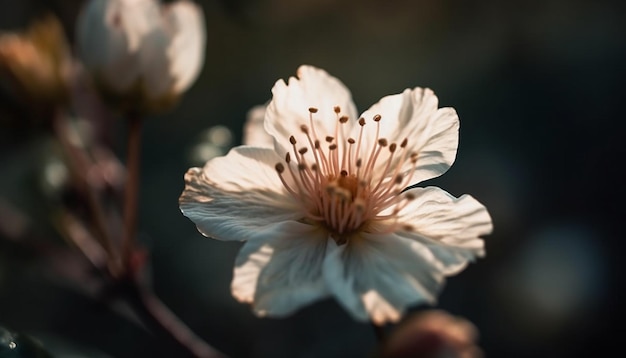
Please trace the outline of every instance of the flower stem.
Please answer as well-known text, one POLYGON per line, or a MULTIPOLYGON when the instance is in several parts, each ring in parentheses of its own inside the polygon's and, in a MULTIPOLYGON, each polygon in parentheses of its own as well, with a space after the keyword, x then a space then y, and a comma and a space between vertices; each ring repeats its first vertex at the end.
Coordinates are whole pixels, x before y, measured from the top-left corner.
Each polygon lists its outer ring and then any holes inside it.
POLYGON ((53 129, 65 154, 67 161, 68 167, 75 183, 84 194, 87 200, 87 204, 93 216, 93 222, 96 239, 106 252, 108 257, 109 270, 113 273, 118 271, 117 263, 111 260, 117 256, 115 252, 111 238, 106 226, 106 216, 103 210, 101 203, 95 190, 85 175, 89 172, 89 163, 85 163, 85 159, 71 141, 68 133, 70 125, 61 110, 57 110, 53 119, 53 129))
POLYGON ((125 296, 137 314, 139 314, 143 322, 149 326, 156 334, 167 339, 172 340, 179 346, 195 357, 202 358, 219 358, 225 356, 200 338, 189 328, 161 301, 156 296, 152 291, 142 285, 134 278, 130 276, 123 287, 125 296))
POLYGON ((131 268, 132 255, 134 251, 137 232, 137 222, 138 202, 139 188, 140 166, 141 133, 142 129, 142 118, 137 115, 128 115, 128 128, 127 163, 126 161, 127 172, 126 183, 124 191, 123 224, 124 222, 122 242, 122 257, 123 263, 127 269, 131 268))

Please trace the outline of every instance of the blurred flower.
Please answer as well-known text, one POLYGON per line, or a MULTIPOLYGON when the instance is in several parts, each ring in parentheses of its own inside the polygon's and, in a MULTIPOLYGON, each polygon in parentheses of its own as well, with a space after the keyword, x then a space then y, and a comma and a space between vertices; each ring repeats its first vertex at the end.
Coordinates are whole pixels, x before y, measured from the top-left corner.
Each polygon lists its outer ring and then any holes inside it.
POLYGON ((414 357, 427 358, 477 358, 482 357, 482 352, 475 343, 478 335, 477 330, 472 323, 464 319, 452 316, 443 311, 433 310, 414 314, 396 328, 382 347, 380 357, 385 358, 410 358, 414 357))
POLYGON ((215 157, 222 156, 231 148, 233 136, 231 130, 224 126, 218 125, 209 128, 200 134, 198 142, 193 146, 190 152, 189 157, 190 162, 194 165, 201 164, 215 157))
POLYGON ((438 100, 430 89, 410 88, 399 94, 385 97, 359 117, 348 90, 341 82, 324 71, 310 66, 298 68, 298 78, 290 78, 288 84, 279 79, 273 87, 273 98, 266 110, 264 128, 274 139, 274 148, 246 146, 236 147, 225 156, 208 161, 204 168, 191 168, 185 176, 186 187, 180 198, 181 211, 195 222, 204 235, 223 240, 246 240, 235 263, 232 293, 239 301, 252 303, 257 315, 284 316, 313 301, 332 295, 357 319, 381 324, 399 320, 407 306, 423 302, 433 303, 445 277, 461 271, 469 261, 484 254, 482 236, 492 231, 491 219, 484 206, 470 196, 455 197, 436 187, 404 189, 410 185, 444 174, 454 161, 458 142, 458 118, 453 108, 438 108, 438 100))
POLYGON ((12 81, 19 95, 24 95, 29 99, 47 105, 63 103, 68 99, 69 77, 71 63, 68 48, 63 30, 56 17, 50 15, 34 23, 22 34, 10 33, 0 34, 0 73, 5 73, 12 81))
POLYGON ((247 120, 244 129, 243 142, 245 145, 249 145, 261 147, 273 147, 273 137, 267 133, 264 128, 264 121, 266 110, 266 105, 257 105, 247 112, 247 120))
POLYGON ((204 62, 205 28, 204 18, 201 8, 192 2, 183 0, 164 5, 155 0, 90 0, 78 17, 77 41, 83 63, 93 75, 96 84, 106 98, 123 110, 153 111, 166 109, 172 106, 183 91, 191 85, 198 75, 204 62))

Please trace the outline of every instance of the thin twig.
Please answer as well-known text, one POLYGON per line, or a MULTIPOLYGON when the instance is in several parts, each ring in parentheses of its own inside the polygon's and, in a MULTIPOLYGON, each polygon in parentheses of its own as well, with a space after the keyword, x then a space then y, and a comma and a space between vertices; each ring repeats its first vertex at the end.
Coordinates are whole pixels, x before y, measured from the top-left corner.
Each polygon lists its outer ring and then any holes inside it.
POLYGON ((192 356, 200 358, 223 358, 225 356, 200 338, 189 328, 151 291, 147 288, 143 286, 135 279, 130 278, 124 288, 128 301, 146 324, 160 335, 173 339, 180 346, 190 353, 192 356))
POLYGON ((117 267, 116 263, 110 261, 117 256, 112 245, 112 241, 106 226, 106 217, 101 204, 93 187, 89 182, 85 175, 88 171, 87 167, 68 137, 69 124, 66 118, 60 110, 55 113, 53 126, 56 136, 59 141, 68 161, 68 166, 73 179, 79 186, 85 194, 89 208, 93 215, 93 223, 96 234, 96 238, 102 247, 107 253, 109 260, 109 265, 111 270, 116 271, 117 267))
POLYGON ((124 202, 123 213, 124 223, 123 227, 124 231, 122 238, 122 258, 126 269, 133 268, 130 265, 134 248, 135 248, 137 231, 137 219, 139 187, 140 167, 141 137, 142 125, 142 118, 137 115, 127 117, 129 130, 128 133, 127 160, 126 164, 127 170, 126 184, 124 191, 124 202))

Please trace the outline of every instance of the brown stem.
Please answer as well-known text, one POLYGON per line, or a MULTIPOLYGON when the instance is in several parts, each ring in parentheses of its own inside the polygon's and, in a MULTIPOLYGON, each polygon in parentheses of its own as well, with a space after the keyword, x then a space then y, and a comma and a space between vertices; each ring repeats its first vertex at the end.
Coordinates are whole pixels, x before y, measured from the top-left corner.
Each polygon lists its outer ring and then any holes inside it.
POLYGON ((141 142, 142 118, 137 115, 132 115, 127 117, 129 130, 128 135, 127 158, 126 166, 127 172, 126 183, 124 193, 124 199, 123 218, 124 222, 123 229, 124 231, 122 239, 122 257, 124 265, 127 269, 132 268, 131 264, 133 251, 135 247, 135 243, 137 232, 137 221, 140 168, 140 156, 141 142))
POLYGON ((78 150, 71 142, 68 136, 69 124, 66 118, 59 109, 55 114, 53 120, 53 125, 56 136, 59 141, 67 159, 68 166, 73 179, 84 193, 89 207, 93 215, 93 222, 95 235, 99 243, 106 252, 109 260, 109 268, 113 273, 117 272, 117 264, 111 260, 117 257, 106 224, 106 217, 96 192, 89 182, 85 175, 88 171, 88 166, 78 152, 78 150))
POLYGON ((135 312, 139 314, 143 322, 149 326, 156 334, 168 339, 173 339, 175 343, 193 356, 200 358, 222 358, 226 356, 215 349, 196 335, 161 301, 155 296, 153 292, 144 287, 135 279, 131 277, 123 287, 127 300, 133 307, 135 312))

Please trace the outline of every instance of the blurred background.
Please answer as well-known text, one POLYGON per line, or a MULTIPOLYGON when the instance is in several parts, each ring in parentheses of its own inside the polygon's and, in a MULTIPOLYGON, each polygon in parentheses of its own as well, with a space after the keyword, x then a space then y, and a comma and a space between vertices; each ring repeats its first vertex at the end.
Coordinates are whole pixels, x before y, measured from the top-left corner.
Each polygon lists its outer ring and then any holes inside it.
MULTIPOLYGON (((205 12, 207 28, 206 64, 199 78, 174 110, 148 119, 144 132, 140 212, 141 242, 150 249, 153 285, 160 298, 201 337, 232 357, 365 357, 376 347, 371 326, 355 323, 333 300, 319 302, 286 319, 260 319, 229 295, 233 264, 239 244, 205 239, 177 209, 185 171, 240 143, 247 111, 269 100, 275 80, 292 76, 299 64, 317 65, 343 81, 351 90, 358 108, 363 111, 383 96, 417 86, 433 88, 443 106, 454 106, 461 119, 460 144, 455 164, 446 174, 423 185, 437 185, 457 196, 468 192, 487 206, 494 220, 494 233, 486 238, 487 256, 449 280, 440 297, 438 307, 471 320, 480 330, 480 344, 487 357, 596 357, 599 351, 622 349, 624 284, 623 273, 625 180, 620 165, 624 165, 626 120, 622 109, 626 93, 626 3, 615 1, 549 0, 545 1, 325 0, 197 0, 205 12)), ((4 92, 0 102, 0 196, 0 325, 42 340, 50 350, 91 357, 129 357, 160 356, 149 334, 134 322, 85 293, 83 266, 55 231, 49 198, 64 180, 63 171, 56 170, 50 136, 17 123, 21 106, 4 92), (24 231, 34 240, 19 239, 24 231)), ((58 16, 71 43, 74 36, 75 22, 82 0, 0 0, 0 31, 22 31, 36 15, 51 12, 58 16)), ((126 131, 120 118, 111 118, 113 153, 124 159, 126 131)))

